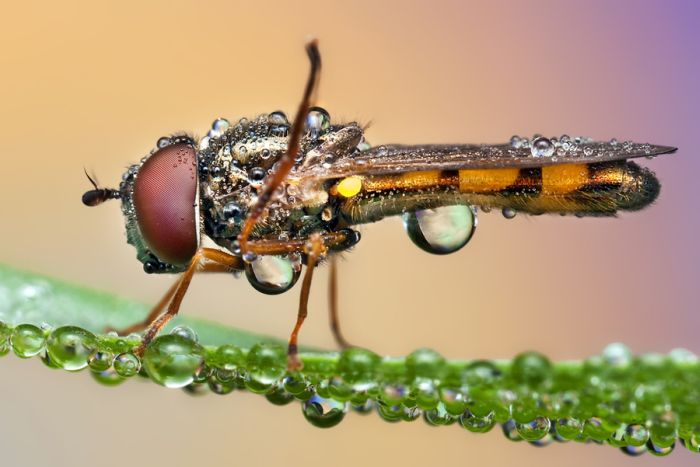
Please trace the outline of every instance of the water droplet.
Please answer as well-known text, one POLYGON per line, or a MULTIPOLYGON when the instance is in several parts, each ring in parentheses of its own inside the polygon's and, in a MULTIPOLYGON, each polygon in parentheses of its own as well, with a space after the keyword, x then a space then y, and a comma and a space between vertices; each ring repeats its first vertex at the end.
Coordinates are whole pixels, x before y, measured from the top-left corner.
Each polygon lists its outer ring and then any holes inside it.
POLYGON ((115 386, 120 384, 124 382, 125 378, 121 376, 112 368, 102 371, 96 371, 90 372, 93 378, 98 382, 103 385, 108 386, 115 386))
POLYGON ((276 385, 265 395, 266 399, 270 402, 275 405, 283 406, 288 404, 294 400, 294 396, 285 390, 283 385, 276 385))
POLYGON ((642 446, 624 446, 620 447, 620 449, 624 454, 635 457, 644 454, 647 450, 646 446, 644 445, 642 446))
POLYGON ((617 139, 614 138, 610 140, 610 146, 617 146, 618 144, 618 143, 617 139))
POLYGON ((187 326, 180 325, 173 328, 170 332, 170 334, 179 336, 185 339, 190 340, 194 342, 198 342, 198 337, 195 331, 191 328, 187 326))
POLYGON ((250 183, 255 184, 260 184, 265 178, 266 173, 264 169, 260 167, 255 167, 250 170, 249 175, 249 179, 250 183))
POLYGON ((442 255, 456 252, 467 244, 473 235, 476 228, 477 222, 474 212, 470 206, 457 205, 404 213, 403 218, 404 227, 413 243, 425 251, 434 254, 442 255))
POLYGON ((271 133, 275 136, 285 136, 287 133, 289 128, 289 124, 288 120, 286 116, 283 112, 279 111, 275 111, 268 115, 268 122, 271 128, 271 133))
POLYGON ((104 372, 110 368, 114 359, 114 355, 110 352, 102 351, 93 351, 88 357, 87 362, 90 369, 96 372, 104 372))
POLYGON ((526 423, 516 423, 516 428, 520 436, 527 441, 536 441, 542 439, 549 433, 550 425, 550 421, 548 418, 540 416, 526 423))
POLYGON ((245 386, 249 391, 260 394, 268 392, 272 386, 282 380, 286 371, 286 365, 287 361, 285 349, 281 345, 267 344, 255 344, 249 351, 246 360, 248 371, 245 378, 245 386))
POLYGON ((526 352, 520 354, 513 360, 511 368, 511 375, 515 381, 524 384, 535 386, 542 384, 550 377, 552 370, 550 361, 542 354, 535 352, 526 352))
POLYGON ((490 431, 495 424, 494 411, 489 411, 485 416, 475 416, 468 408, 460 417, 460 422, 463 427, 472 432, 483 433, 490 431))
POLYGON ((638 424, 630 424, 625 428, 623 440, 629 445, 634 446, 640 446, 645 445, 649 438, 649 433, 646 427, 642 425, 638 424))
POLYGON ((15 327, 10 337, 10 341, 13 350, 16 355, 21 358, 29 358, 43 352, 46 341, 43 331, 39 328, 30 324, 21 324, 15 327))
POLYGON ((533 157, 550 157, 554 154, 555 148, 551 141, 548 138, 540 137, 533 140, 531 147, 531 153, 533 157))
POLYGON ((139 372, 141 367, 141 363, 139 359, 134 354, 129 352, 125 352, 117 355, 113 362, 114 368, 117 374, 123 377, 131 377, 135 375, 139 372))
POLYGON ((337 372, 352 388, 356 392, 363 391, 367 391, 375 387, 375 373, 382 359, 378 355, 371 351, 359 348, 350 348, 343 351, 337 365, 337 372))
POLYGON ((283 384, 286 391, 293 395, 296 398, 300 400, 307 400, 315 395, 314 386, 301 374, 287 375, 283 380, 283 384))
POLYGON ((169 146, 171 143, 171 138, 167 137, 163 137, 159 138, 156 144, 159 149, 169 146))
POLYGON ((252 286, 257 290, 265 294, 274 295, 285 292, 294 286, 300 275, 300 269, 294 267, 292 261, 285 257, 267 255, 259 257, 250 263, 246 263, 245 268, 246 276, 252 286))
POLYGON ((692 352, 686 349, 682 348, 677 348, 671 350, 669 354, 670 359, 674 364, 681 365, 693 365, 698 363, 698 357, 692 352))
POLYGON ((612 367, 617 368, 626 368, 630 366, 633 358, 632 353, 628 347, 621 343, 611 343, 603 350, 602 357, 605 362, 612 367))
POLYGON ((508 219, 512 219, 516 216, 517 212, 516 210, 510 207, 506 207, 502 209, 502 214, 504 218, 508 219))
POLYGON ((515 423, 512 419, 502 424, 501 428, 503 433, 506 438, 512 441, 521 441, 522 439, 519 434, 515 423))
POLYGON ((665 456, 669 454, 673 451, 675 447, 675 443, 667 446, 662 446, 656 445, 650 438, 646 444, 647 451, 651 454, 657 456, 665 456))
POLYGON ((208 136, 204 136, 206 137, 201 138, 199 142, 199 148, 200 150, 204 150, 208 149, 209 145, 210 139, 208 136))
POLYGON ((555 427, 556 433, 564 439, 568 440, 572 440, 576 439, 581 435, 583 428, 583 423, 579 420, 575 418, 568 417, 557 420, 555 427))
MULTIPOLYGON (((180 388, 188 385, 193 382, 194 374, 203 363, 203 350, 194 340, 183 335, 188 333, 170 333, 172 334, 157 337, 146 349, 142 360, 143 366, 148 375, 157 383, 170 388, 180 388)), ((190 330, 192 335, 195 333, 190 330)))
POLYGON ((212 124, 212 132, 216 136, 220 136, 230 127, 230 123, 227 119, 223 118, 217 118, 212 124))
POLYGON ((90 332, 78 327, 70 326, 65 326, 56 329, 51 333, 47 341, 47 352, 52 362, 62 368, 69 371, 77 371, 85 368, 88 364, 88 359, 96 347, 97 343, 95 336, 90 332))
POLYGON ((326 110, 320 107, 312 107, 309 111, 306 120, 306 130, 312 139, 317 139, 330 128, 330 116, 326 110))
POLYGON ((433 426, 444 426, 453 424, 457 419, 457 418, 453 416, 447 411, 442 403, 439 403, 436 408, 429 410, 424 411, 423 414, 425 422, 433 426))
POLYGON ((302 407, 302 411, 305 418, 313 425, 320 428, 327 428, 335 426, 343 420, 348 409, 348 403, 340 402, 330 399, 325 399, 315 395, 308 400, 303 402, 302 407))
POLYGON ((510 143, 511 147, 516 148, 520 148, 522 144, 522 142, 521 138, 517 135, 513 135, 510 140, 510 143))
POLYGON ((243 261, 247 263, 251 263, 257 259, 257 254, 253 252, 247 252, 242 255, 242 257, 243 261))
POLYGON ((588 157, 592 155, 594 151, 592 150, 594 149, 589 146, 585 146, 583 150, 584 155, 588 157))

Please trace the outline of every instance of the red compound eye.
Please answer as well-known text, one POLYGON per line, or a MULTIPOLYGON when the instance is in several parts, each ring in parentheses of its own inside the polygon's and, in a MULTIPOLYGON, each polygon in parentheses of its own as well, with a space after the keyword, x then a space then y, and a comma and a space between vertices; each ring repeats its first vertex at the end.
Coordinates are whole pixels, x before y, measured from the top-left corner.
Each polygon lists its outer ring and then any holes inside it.
POLYGON ((193 147, 187 144, 174 144, 161 149, 149 157, 140 168, 134 185, 133 198, 138 226, 145 242, 160 261, 176 265, 186 264, 194 255, 198 247, 198 225, 196 217, 197 169, 196 153, 193 147))

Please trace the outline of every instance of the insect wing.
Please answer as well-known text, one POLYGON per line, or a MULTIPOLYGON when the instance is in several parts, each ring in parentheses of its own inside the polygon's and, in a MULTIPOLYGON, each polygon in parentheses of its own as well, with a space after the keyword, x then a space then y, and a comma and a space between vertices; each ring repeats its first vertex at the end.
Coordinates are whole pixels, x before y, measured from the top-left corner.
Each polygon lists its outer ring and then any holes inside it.
POLYGON ((509 143, 493 145, 384 145, 371 148, 341 159, 324 167, 317 166, 309 167, 296 176, 300 178, 312 177, 324 179, 339 178, 351 175, 374 175, 435 170, 490 169, 511 167, 526 168, 566 164, 585 164, 615 161, 643 157, 652 157, 677 151, 675 147, 629 142, 597 142, 593 141, 579 142, 574 141, 554 144, 546 139, 543 145, 537 148, 518 146, 509 143))

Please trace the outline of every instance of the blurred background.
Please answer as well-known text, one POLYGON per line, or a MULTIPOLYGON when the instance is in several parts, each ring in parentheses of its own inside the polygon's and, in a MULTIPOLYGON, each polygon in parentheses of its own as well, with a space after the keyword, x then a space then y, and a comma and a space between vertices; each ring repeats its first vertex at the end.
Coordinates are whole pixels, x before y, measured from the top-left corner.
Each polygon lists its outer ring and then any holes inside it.
MULTIPOLYGON (((366 134, 371 143, 505 142, 514 134, 583 135, 679 146, 678 154, 641 162, 655 170, 663 185, 659 200, 647 210, 611 220, 549 217, 503 219, 499 213, 482 214, 472 243, 448 257, 431 256, 411 244, 398 218, 362 228, 363 240, 340 266, 341 319, 348 339, 382 354, 400 355, 428 346, 451 358, 509 358, 531 348, 556 359, 579 359, 599 352, 608 342, 623 341, 637 353, 685 347, 699 354, 697 299, 700 224, 695 207, 700 164, 696 154, 700 116, 699 4, 691 1, 325 2, 154 1, 150 2, 18 2, 4 7, 0 41, 0 126, 2 133, 2 240, 0 261, 148 303, 157 301, 174 278, 145 276, 125 235, 118 202, 87 210, 80 202, 81 193, 90 188, 82 169, 94 170, 103 186, 116 186, 125 167, 147 153, 161 135, 184 130, 203 135, 215 117, 237 118, 280 109, 295 112, 308 67, 302 44, 318 36, 324 63, 319 98, 334 119, 372 123, 366 134)), ((391 425, 373 416, 350 414, 340 426, 324 431, 307 425, 297 404, 276 408, 260 397, 242 393, 195 398, 151 384, 128 383, 116 388, 99 387, 88 375, 46 371, 39 360, 22 361, 10 355, 2 360, 0 447, 4 465, 121 465, 125 462, 175 465, 363 465, 394 463, 404 465, 653 465, 652 456, 630 459, 611 447, 567 444, 543 448, 507 441, 497 429, 486 435, 471 434, 457 427, 433 428, 421 423, 391 425)), ((231 277, 196 277, 182 311, 253 331, 287 338, 295 319, 299 288, 279 297, 264 296, 231 277)), ((326 312, 326 269, 317 274, 307 322, 300 337, 304 344, 333 348, 326 312)), ((679 445, 665 465, 697 465, 698 459, 679 445)))

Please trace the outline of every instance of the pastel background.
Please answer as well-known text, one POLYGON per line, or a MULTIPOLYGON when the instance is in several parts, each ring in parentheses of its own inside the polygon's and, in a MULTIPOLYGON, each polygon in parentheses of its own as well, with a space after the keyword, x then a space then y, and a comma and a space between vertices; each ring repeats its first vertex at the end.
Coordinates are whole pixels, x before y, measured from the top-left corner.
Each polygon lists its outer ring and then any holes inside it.
MULTIPOLYGON (((638 352, 684 347, 700 354, 698 305, 698 137, 700 121, 700 4, 692 1, 364 2, 59 2, 28 1, 4 6, 0 40, 1 261, 150 303, 158 300, 173 278, 145 276, 125 238, 118 202, 87 210, 78 199, 88 187, 82 166, 95 170, 104 186, 117 185, 124 167, 147 153, 159 136, 183 129, 203 134, 215 117, 239 118, 279 109, 294 113, 308 67, 302 44, 311 36, 319 37, 324 65, 319 97, 334 119, 373 123, 366 134, 371 143, 503 142, 513 134, 583 134, 602 139, 616 138, 679 146, 679 154, 641 162, 655 170, 663 185, 659 201, 648 210, 614 219, 583 219, 551 217, 504 219, 498 214, 481 215, 475 237, 467 248, 449 257, 433 257, 413 246, 396 218, 363 228, 363 240, 341 265, 341 317, 348 339, 383 354, 400 355, 426 345, 450 357, 506 358, 532 348, 556 359, 584 358, 619 340, 638 352)), ((86 374, 48 372, 38 360, 22 361, 9 355, 0 362, 0 449, 3 465, 245 465, 550 465, 697 465, 700 459, 679 446, 668 459, 629 458, 609 447, 564 444, 541 449, 507 441, 498 430, 479 436, 454 427, 434 428, 421 423, 391 425, 374 416, 349 415, 338 428, 323 431, 306 424, 296 404, 279 408, 247 393, 191 398, 182 392, 134 382, 115 388, 98 387, 86 374)), ((298 289, 279 297, 264 296, 230 277, 197 277, 182 311, 250 330, 286 337, 294 322, 298 289)), ((305 344, 333 347, 325 309, 326 270, 317 274, 308 320, 300 337, 305 344)))

